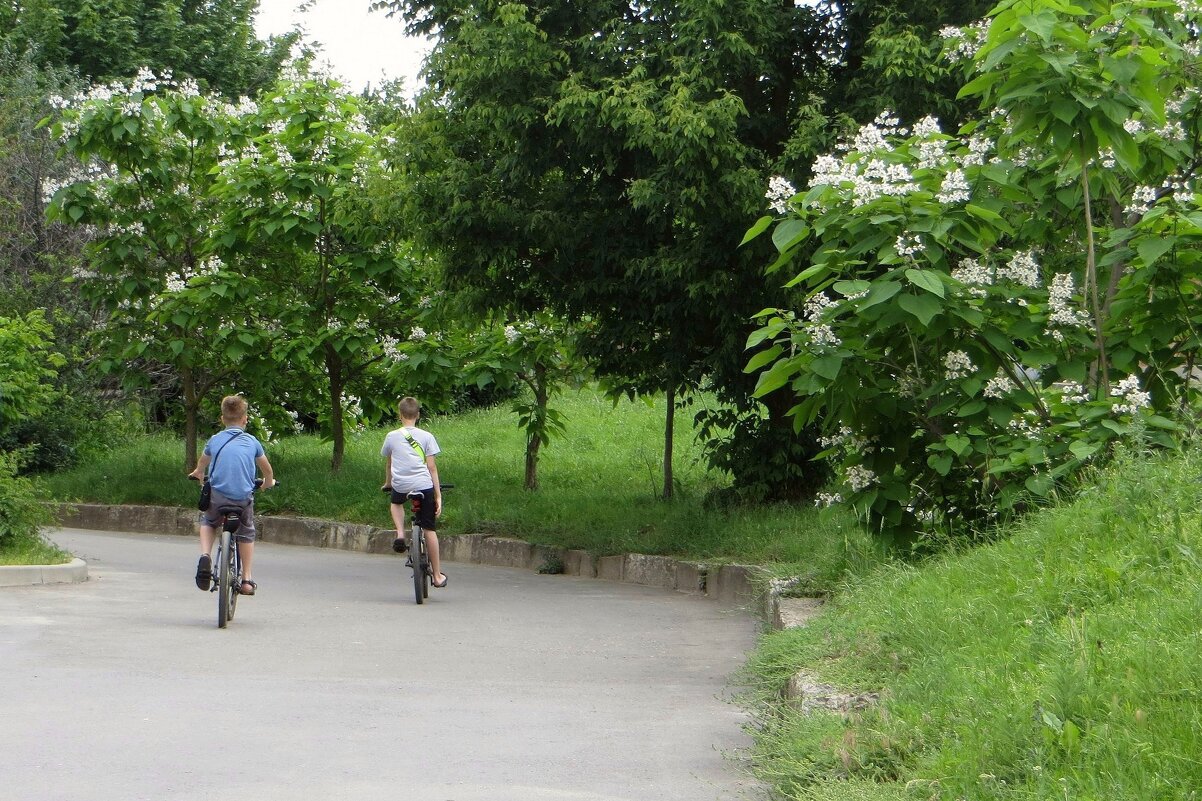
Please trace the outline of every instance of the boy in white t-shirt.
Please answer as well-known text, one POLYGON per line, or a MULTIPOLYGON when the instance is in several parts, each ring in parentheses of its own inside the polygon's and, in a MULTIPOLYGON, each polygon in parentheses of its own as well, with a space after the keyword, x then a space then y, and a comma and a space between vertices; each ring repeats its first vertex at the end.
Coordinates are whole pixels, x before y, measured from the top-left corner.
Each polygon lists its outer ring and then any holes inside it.
POLYGON ((417 492, 423 495, 417 520, 424 533, 433 574, 432 587, 443 588, 447 583, 447 576, 441 572, 439 547, 435 519, 441 515, 442 505, 441 491, 435 459, 440 450, 434 436, 428 432, 416 427, 420 414, 420 404, 414 397, 404 397, 398 403, 398 413, 403 426, 386 436, 381 452, 386 461, 386 482, 383 489, 391 489, 391 513, 398 535, 393 550, 404 550, 405 506, 409 492, 417 492))

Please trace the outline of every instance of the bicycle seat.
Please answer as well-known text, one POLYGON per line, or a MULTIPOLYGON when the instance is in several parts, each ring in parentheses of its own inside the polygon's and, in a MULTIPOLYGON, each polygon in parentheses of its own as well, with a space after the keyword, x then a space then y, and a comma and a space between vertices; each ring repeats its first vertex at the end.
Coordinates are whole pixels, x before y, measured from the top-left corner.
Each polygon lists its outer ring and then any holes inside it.
POLYGON ((240 506, 230 505, 220 505, 217 510, 219 514, 226 516, 240 516, 242 509, 240 506))

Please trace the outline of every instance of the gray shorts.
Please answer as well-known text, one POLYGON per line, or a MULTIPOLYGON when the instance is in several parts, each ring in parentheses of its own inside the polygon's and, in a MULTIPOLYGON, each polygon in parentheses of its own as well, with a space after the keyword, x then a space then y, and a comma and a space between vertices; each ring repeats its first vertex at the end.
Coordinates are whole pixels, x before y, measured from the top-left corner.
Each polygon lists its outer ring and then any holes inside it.
POLYGON ((241 542, 255 542, 256 532, 254 521, 253 495, 243 500, 231 500, 214 489, 211 492, 211 502, 208 510, 200 512, 199 519, 201 524, 220 529, 223 521, 222 507, 237 507, 241 515, 241 524, 234 537, 241 542))

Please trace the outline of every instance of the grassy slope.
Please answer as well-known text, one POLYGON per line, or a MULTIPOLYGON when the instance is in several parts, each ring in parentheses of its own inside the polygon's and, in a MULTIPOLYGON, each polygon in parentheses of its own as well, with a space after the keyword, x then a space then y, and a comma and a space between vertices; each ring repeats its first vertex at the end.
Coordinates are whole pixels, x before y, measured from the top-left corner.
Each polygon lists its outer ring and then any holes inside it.
MULTIPOLYGON (((622 402, 617 407, 594 392, 568 393, 553 404, 567 416, 567 435, 544 449, 540 465, 541 490, 533 493, 522 490, 524 441, 511 412, 501 408, 423 422, 437 437, 444 452, 438 458, 441 480, 457 486, 446 495, 444 526, 450 533, 474 531, 513 535, 541 543, 612 553, 627 551, 782 564, 781 570, 803 572, 817 589, 831 586, 850 565, 874 561, 880 552, 849 518, 818 514, 808 507, 784 506, 715 512, 702 509, 704 493, 726 479, 706 471, 691 435, 691 411, 680 411, 675 462, 679 498, 669 504, 656 500, 661 474, 663 405, 622 402)), ((385 432, 372 430, 350 438, 343 472, 333 477, 328 470, 330 446, 312 437, 292 437, 267 448, 282 486, 258 499, 259 510, 388 525, 387 504, 378 489, 384 478, 379 448, 385 432)), ((64 500, 192 505, 197 486, 183 479, 181 442, 175 438, 152 435, 88 465, 45 479, 50 496, 64 500)))
POLYGON ((1187 799, 1202 788, 1202 486, 1202 456, 1197 453, 1167 461, 1126 461, 1099 478, 1099 484, 1072 503, 1034 515, 1003 541, 919 566, 887 566, 849 585, 810 629, 768 635, 751 667, 765 693, 776 690, 798 665, 815 665, 823 677, 846 686, 885 690, 881 706, 848 722, 831 715, 767 714, 759 742, 760 767, 790 798, 851 801, 861 799, 1187 799))

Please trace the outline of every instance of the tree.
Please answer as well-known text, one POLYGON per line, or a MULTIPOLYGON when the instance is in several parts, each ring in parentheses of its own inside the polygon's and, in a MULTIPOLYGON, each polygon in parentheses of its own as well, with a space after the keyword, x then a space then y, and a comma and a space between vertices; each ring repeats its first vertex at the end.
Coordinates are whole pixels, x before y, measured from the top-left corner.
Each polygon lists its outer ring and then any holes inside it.
POLYGON ((52 219, 89 226, 96 232, 88 250, 90 269, 78 277, 85 290, 109 316, 97 335, 106 355, 99 367, 132 380, 141 374, 127 370, 130 363, 166 365, 180 397, 185 419, 185 468, 195 467, 199 412, 206 400, 239 372, 250 372, 255 362, 247 357, 268 350, 272 332, 256 316, 253 285, 228 269, 214 251, 210 236, 222 211, 211 191, 223 148, 237 136, 233 121, 245 111, 200 94, 193 81, 175 83, 144 70, 133 82, 102 86, 68 100, 56 99, 62 113, 53 130, 65 153, 85 166, 78 173, 46 188, 53 198, 49 211, 52 219))
POLYGON ((1123 439, 1171 447, 1175 411, 1188 409, 1197 395, 1199 273, 1202 218, 1197 199, 1198 94, 1191 77, 1198 63, 1197 11, 1148 2, 1067 4, 1057 0, 1002 2, 984 24, 949 32, 949 53, 969 57, 974 73, 961 95, 980 99, 980 113, 956 136, 944 135, 934 119, 921 120, 911 131, 886 114, 815 165, 808 190, 796 195, 783 181, 774 202, 782 218, 765 218, 749 235, 769 229, 780 256, 773 268, 801 262, 792 283, 805 288, 805 303, 769 314, 748 345, 759 348, 747 369, 759 373, 759 392, 790 396, 799 423, 821 420, 828 431, 828 456, 841 464, 843 499, 888 532, 909 532, 931 526, 963 531, 1033 503, 1123 439))
POLYGON ((215 241, 228 258, 242 258, 248 277, 262 288, 254 303, 272 322, 280 338, 276 353, 281 362, 299 368, 292 377, 312 374, 315 363, 324 379, 319 393, 324 400, 323 427, 333 441, 332 470, 340 470, 343 461, 348 387, 386 357, 381 343, 410 327, 409 310, 418 291, 413 266, 375 215, 368 184, 382 160, 356 100, 330 77, 299 72, 285 76, 242 121, 245 137, 228 151, 221 162, 216 193, 225 207, 215 241))
POLYGON ((264 42, 255 38, 253 23, 259 0, 78 0, 32 0, 0 6, 0 48, 18 53, 31 51, 44 66, 69 66, 96 83, 132 77, 141 69, 195 79, 207 90, 229 97, 252 95, 272 81, 297 38, 297 33, 264 42))

